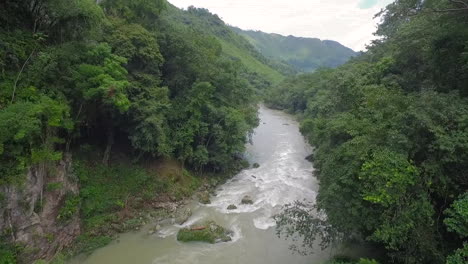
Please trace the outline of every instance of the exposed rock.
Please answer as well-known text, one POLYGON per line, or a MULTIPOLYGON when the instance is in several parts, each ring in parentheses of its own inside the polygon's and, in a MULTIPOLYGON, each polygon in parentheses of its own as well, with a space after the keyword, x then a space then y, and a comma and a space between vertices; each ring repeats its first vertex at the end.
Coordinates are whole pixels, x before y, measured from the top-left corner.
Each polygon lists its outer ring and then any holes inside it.
POLYGON ((229 210, 233 210, 237 209, 237 206, 233 204, 230 205, 226 208, 229 210))
POLYGON ((208 191, 206 191, 199 193, 198 197, 200 202, 200 203, 205 204, 209 204, 211 203, 210 199, 210 195, 208 191))
POLYGON ((181 225, 185 223, 192 215, 192 211, 188 208, 184 210, 178 210, 176 214, 175 221, 177 224, 181 225))
POLYGON ((250 176, 255 179, 257 178, 257 177, 253 175, 250 176))
POLYGON ((114 223, 110 225, 112 226, 111 227, 114 231, 119 232, 123 232, 123 229, 121 225, 119 224, 114 223))
POLYGON ((254 168, 258 168, 261 166, 257 163, 255 163, 251 166, 254 168))
POLYGON ((44 259, 49 260, 59 251, 70 244, 80 233, 80 221, 77 208, 76 212, 67 212, 67 215, 60 215, 60 210, 67 200, 78 195, 78 186, 71 172, 71 154, 65 154, 63 160, 57 162, 53 169, 47 169, 45 164, 36 165, 29 168, 23 184, 19 186, 0 186, 0 193, 4 195, 0 207, 0 233, 8 233, 7 242, 26 245, 24 252, 20 257, 20 263, 31 263, 36 259, 44 259), (49 183, 59 184, 60 188, 46 188, 49 183))
POLYGON ((187 228, 182 229, 178 232, 177 237, 177 241, 188 242, 194 241, 212 243, 211 244, 231 241, 232 231, 226 229, 218 225, 214 221, 209 221, 202 225, 198 225, 187 228))
POLYGON ((249 195, 247 195, 243 197, 241 201, 241 204, 252 204, 254 203, 252 199, 249 195))

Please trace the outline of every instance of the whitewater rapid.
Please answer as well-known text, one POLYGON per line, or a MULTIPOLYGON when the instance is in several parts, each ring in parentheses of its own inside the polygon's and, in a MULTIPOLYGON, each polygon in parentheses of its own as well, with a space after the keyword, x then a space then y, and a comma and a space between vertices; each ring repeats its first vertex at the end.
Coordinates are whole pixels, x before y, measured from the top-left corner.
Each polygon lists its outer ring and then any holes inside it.
POLYGON ((260 264, 300 264, 321 263, 329 257, 329 252, 317 250, 312 255, 302 256, 289 250, 291 242, 276 237, 274 216, 279 213, 284 205, 298 200, 314 202, 319 185, 313 174, 313 165, 305 159, 312 152, 312 148, 307 144, 299 131, 297 122, 290 116, 278 111, 271 110, 261 106, 259 111, 260 123, 252 137, 252 144, 248 144, 245 155, 251 164, 256 163, 260 164, 260 168, 252 168, 244 170, 218 188, 211 198, 211 204, 203 205, 194 201, 190 206, 193 214, 184 225, 174 225, 164 226, 157 234, 149 235, 146 230, 121 235, 117 241, 74 263, 99 264, 170 264, 174 263, 239 264, 249 263, 260 264), (175 237, 179 229, 206 220, 213 220, 234 232, 232 242, 211 245, 203 243, 179 243, 175 237), (251 205, 241 205, 241 199, 247 195, 255 202, 251 205), (231 203, 238 207, 234 210, 226 210, 231 203))

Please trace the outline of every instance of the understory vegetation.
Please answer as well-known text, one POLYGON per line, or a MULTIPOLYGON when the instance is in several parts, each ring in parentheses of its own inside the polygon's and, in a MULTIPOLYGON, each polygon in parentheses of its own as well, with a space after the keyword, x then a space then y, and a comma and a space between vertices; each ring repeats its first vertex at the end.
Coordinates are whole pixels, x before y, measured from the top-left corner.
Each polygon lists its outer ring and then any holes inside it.
POLYGON ((397 0, 379 14, 382 19, 377 32, 380 39, 375 41, 363 55, 336 69, 321 69, 314 73, 289 78, 272 90, 267 100, 268 106, 296 113, 301 120, 301 131, 315 148, 312 159, 316 168, 315 174, 321 182, 316 207, 298 202, 286 208, 285 213, 277 218, 281 235, 302 234, 306 248, 315 244, 318 238, 324 246, 345 241, 362 241, 370 244, 378 251, 383 250, 387 254, 378 261, 382 263, 433 263, 461 264, 468 262, 468 80, 468 37, 466 1, 435 0, 431 1, 397 0))

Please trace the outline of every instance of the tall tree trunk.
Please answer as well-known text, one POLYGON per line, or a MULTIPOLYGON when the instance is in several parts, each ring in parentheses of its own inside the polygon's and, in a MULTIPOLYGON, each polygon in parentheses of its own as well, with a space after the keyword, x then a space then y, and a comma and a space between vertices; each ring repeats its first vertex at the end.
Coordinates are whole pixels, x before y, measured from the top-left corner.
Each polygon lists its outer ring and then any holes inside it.
POLYGON ((112 126, 110 126, 108 130, 107 138, 107 142, 106 149, 105 149, 102 162, 104 166, 108 166, 111 152, 112 146, 114 143, 114 130, 112 126))

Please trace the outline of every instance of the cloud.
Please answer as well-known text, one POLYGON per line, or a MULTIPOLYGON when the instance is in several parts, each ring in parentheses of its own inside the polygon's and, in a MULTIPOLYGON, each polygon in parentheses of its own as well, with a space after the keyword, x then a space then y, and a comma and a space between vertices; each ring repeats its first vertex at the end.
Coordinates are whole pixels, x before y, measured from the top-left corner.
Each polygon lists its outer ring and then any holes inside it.
POLYGON ((173 4, 181 8, 185 8, 192 5, 209 9, 213 13, 217 14, 228 24, 245 29, 259 30, 270 33, 335 40, 357 51, 361 50, 375 38, 372 33, 376 30, 377 21, 372 17, 393 0, 379 0, 367 8, 360 8, 360 3, 367 0, 248 0, 168 0, 173 4))
POLYGON ((361 1, 358 5, 358 7, 362 9, 366 9, 371 8, 378 4, 379 0, 361 0, 361 1))

